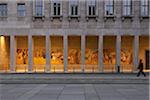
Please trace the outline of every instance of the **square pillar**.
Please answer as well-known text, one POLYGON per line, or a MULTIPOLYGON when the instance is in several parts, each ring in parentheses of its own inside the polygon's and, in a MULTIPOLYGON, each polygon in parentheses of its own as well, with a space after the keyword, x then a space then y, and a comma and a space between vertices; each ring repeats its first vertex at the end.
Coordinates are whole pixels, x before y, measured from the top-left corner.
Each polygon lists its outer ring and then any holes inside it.
POLYGON ((81 38, 81 64, 82 68, 81 66, 82 72, 84 72, 85 66, 85 47, 86 49, 85 44, 85 35, 82 35, 81 38))
POLYGON ((121 63, 121 36, 119 35, 117 35, 116 42, 116 72, 119 70, 120 71, 119 69, 121 68, 118 69, 118 66, 121 67, 120 65, 121 63))
POLYGON ((28 38, 28 72, 32 72, 33 70, 32 65, 33 67, 33 40, 32 35, 29 35, 28 38))
POLYGON ((99 71, 102 72, 103 72, 103 35, 100 35, 99 37, 98 50, 98 61, 99 71))
POLYGON ((63 44, 64 52, 64 72, 67 72, 68 60, 68 36, 66 35, 65 34, 63 38, 63 42, 64 46, 63 44))
POLYGON ((12 35, 10 37, 10 72, 15 72, 16 62, 16 42, 15 37, 16 36, 12 35))
POLYGON ((51 61, 50 53, 50 49, 51 51, 50 46, 51 48, 50 43, 50 37, 47 33, 46 36, 46 42, 45 40, 46 44, 46 72, 49 72, 50 70, 50 59, 51 61))
POLYGON ((133 58, 134 64, 133 71, 137 69, 138 65, 138 62, 139 58, 138 60, 139 50, 139 37, 140 36, 136 35, 134 37, 134 52, 133 56, 134 54, 133 58))

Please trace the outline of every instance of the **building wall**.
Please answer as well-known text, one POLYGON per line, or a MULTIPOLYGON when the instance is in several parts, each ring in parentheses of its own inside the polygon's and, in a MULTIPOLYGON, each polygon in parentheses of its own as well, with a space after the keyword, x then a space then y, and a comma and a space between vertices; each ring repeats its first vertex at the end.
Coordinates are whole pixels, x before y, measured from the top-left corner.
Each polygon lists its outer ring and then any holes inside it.
POLYGON ((110 35, 117 34, 123 34, 121 35, 128 34, 132 35, 137 34, 148 34, 149 19, 145 19, 141 21, 140 20, 140 2, 137 0, 133 2, 133 22, 129 19, 122 21, 122 2, 117 0, 115 2, 115 13, 116 18, 114 22, 112 19, 104 20, 104 1, 100 1, 96 3, 99 5, 98 10, 98 21, 92 20, 87 21, 85 17, 86 17, 86 4, 84 1, 80 1, 80 11, 83 12, 81 15, 80 21, 74 20, 68 21, 68 2, 64 1, 63 2, 63 17, 62 21, 56 20, 51 21, 50 18, 50 5, 48 0, 45 0, 45 7, 44 11, 45 13, 45 17, 44 21, 39 20, 37 21, 33 21, 32 16, 33 18, 32 12, 33 14, 32 6, 32 2, 27 0, 26 1, 20 0, 21 1, 15 0, 17 1, 13 0, 13 2, 9 0, 1 0, 0 3, 8 3, 8 17, 6 18, 0 18, 0 27, 1 31, 0 34, 16 34, 20 35, 37 34, 43 35, 47 33, 52 34, 65 34, 63 33, 70 34, 105 34, 103 35, 112 34, 110 35), (16 11, 17 6, 16 2, 25 2, 26 6, 26 16, 23 18, 17 17, 17 9, 16 11))

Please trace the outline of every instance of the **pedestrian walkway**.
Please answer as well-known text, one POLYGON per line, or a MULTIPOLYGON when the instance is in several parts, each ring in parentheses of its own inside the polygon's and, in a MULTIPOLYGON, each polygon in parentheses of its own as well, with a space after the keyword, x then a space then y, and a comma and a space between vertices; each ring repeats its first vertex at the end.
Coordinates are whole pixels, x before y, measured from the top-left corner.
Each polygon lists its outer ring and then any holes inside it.
POLYGON ((149 90, 148 85, 144 84, 1 84, 0 87, 1 97, 0 95, 0 100, 149 100, 149 90))
POLYGON ((0 74, 0 83, 6 84, 5 83, 9 84, 16 83, 14 84, 20 83, 22 84, 25 83, 31 84, 29 83, 35 84, 39 83, 40 84, 65 84, 69 83, 74 84, 81 84, 81 83, 85 84, 89 83, 87 84, 149 84, 149 73, 145 73, 148 75, 145 77, 141 75, 140 77, 135 76, 138 74, 136 73, 56 73, 58 74, 54 73, 34 73, 22 74, 20 73, 16 74, 12 74, 6 73, 8 74, 0 74))

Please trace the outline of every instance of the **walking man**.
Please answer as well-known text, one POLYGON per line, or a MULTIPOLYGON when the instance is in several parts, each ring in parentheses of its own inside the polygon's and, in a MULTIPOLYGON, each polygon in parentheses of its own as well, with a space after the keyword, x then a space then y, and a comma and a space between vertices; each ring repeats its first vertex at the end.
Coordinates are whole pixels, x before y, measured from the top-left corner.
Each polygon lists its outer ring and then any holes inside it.
POLYGON ((139 71, 137 75, 137 77, 139 77, 141 73, 145 76, 147 75, 143 72, 143 64, 142 59, 140 59, 139 66, 138 67, 139 71))

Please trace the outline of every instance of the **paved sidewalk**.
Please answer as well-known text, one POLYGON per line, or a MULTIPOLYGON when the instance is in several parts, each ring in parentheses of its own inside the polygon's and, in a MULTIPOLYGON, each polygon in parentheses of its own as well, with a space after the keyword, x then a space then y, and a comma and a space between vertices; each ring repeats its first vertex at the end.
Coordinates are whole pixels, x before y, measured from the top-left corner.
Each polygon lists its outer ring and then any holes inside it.
POLYGON ((0 91, 1 96, 0 100, 149 100, 149 92, 148 85, 136 84, 0 84, 0 91))

